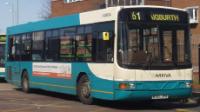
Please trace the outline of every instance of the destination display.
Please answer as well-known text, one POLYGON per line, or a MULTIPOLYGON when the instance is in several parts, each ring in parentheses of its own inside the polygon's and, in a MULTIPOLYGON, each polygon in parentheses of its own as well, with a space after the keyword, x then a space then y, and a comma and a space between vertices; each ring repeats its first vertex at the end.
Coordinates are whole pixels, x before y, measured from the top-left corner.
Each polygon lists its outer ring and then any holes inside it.
POLYGON ((121 11, 119 15, 119 19, 120 21, 135 22, 153 22, 166 23, 164 22, 171 23, 187 23, 188 21, 188 17, 186 12, 182 11, 178 11, 166 9, 162 9, 156 8, 158 9, 152 9, 151 7, 151 11, 149 8, 143 8, 141 9, 137 8, 135 9, 125 9, 121 11))
POLYGON ((5 42, 6 41, 6 37, 4 36, 0 36, 0 42, 5 42))

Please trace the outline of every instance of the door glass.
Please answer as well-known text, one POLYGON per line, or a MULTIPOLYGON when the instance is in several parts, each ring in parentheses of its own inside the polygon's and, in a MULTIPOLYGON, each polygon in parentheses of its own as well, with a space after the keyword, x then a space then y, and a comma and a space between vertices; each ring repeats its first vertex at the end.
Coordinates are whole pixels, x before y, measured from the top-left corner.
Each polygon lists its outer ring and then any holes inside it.
POLYGON ((184 60, 185 55, 185 51, 184 42, 185 44, 184 39, 185 39, 184 36, 185 38, 184 31, 185 30, 178 30, 177 33, 177 45, 178 59, 178 63, 184 63, 185 58, 184 60))
POLYGON ((164 56, 164 60, 162 60, 166 63, 171 63, 172 61, 172 31, 164 31, 163 34, 163 39, 164 47, 163 45, 164 56))
POLYGON ((5 50, 4 52, 5 48, 5 44, 0 44, 0 67, 4 67, 4 57, 5 53, 4 55, 5 50))
POLYGON ((159 52, 160 51, 159 48, 159 39, 158 32, 158 28, 154 27, 156 28, 153 27, 152 28, 146 29, 143 30, 144 40, 144 48, 145 52, 149 54, 151 57, 153 62, 154 61, 159 60, 160 57, 159 52))

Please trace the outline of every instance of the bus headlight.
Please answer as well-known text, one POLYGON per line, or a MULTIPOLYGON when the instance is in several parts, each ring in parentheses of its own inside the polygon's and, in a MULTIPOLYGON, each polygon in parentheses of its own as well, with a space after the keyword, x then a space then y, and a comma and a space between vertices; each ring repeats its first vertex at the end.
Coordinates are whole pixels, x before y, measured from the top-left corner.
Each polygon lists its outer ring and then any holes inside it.
POLYGON ((191 88, 192 84, 188 82, 186 82, 186 86, 187 88, 191 88))
POLYGON ((135 84, 131 83, 129 85, 130 90, 131 89, 135 89, 135 84))

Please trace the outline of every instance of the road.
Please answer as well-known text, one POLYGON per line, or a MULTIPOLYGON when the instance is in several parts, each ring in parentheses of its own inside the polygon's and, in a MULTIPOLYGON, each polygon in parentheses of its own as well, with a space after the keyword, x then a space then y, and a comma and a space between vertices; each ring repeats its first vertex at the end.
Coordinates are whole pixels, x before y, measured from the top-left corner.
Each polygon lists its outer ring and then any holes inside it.
POLYGON ((43 91, 39 90, 34 90, 32 93, 28 94, 24 93, 19 89, 18 89, 11 85, 4 82, 0 82, 0 112, 162 112, 200 112, 200 103, 197 103, 197 99, 199 102, 199 99, 197 96, 188 103, 172 102, 146 102, 148 103, 143 102, 137 103, 139 102, 120 102, 102 101, 98 101, 93 105, 85 105, 79 102, 75 96, 50 92, 43 91))

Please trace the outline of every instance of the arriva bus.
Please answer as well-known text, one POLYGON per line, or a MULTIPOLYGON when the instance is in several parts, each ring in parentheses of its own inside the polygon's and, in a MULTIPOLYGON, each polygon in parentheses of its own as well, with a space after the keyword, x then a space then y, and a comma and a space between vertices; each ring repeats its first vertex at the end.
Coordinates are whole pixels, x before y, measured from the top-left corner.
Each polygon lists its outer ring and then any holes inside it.
POLYGON ((6 38, 5 34, 0 34, 0 78, 4 78, 5 76, 5 65, 4 67, 5 63, 5 46, 6 38))
POLYGON ((79 97, 80 101, 86 104, 91 104, 94 98, 108 100, 163 100, 184 99, 190 97, 191 93, 192 74, 192 70, 190 50, 190 42, 189 21, 187 12, 183 10, 174 8, 153 6, 128 6, 120 7, 112 7, 104 9, 65 16, 42 21, 25 24, 11 27, 7 29, 7 58, 6 63, 7 81, 20 87, 24 92, 28 92, 33 88, 75 95, 79 97))

